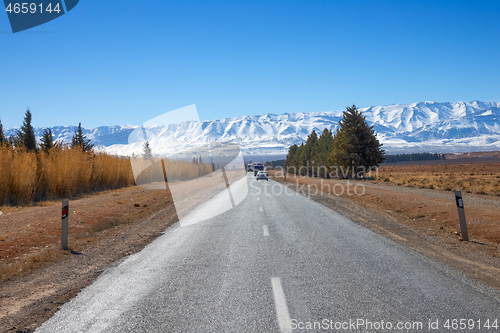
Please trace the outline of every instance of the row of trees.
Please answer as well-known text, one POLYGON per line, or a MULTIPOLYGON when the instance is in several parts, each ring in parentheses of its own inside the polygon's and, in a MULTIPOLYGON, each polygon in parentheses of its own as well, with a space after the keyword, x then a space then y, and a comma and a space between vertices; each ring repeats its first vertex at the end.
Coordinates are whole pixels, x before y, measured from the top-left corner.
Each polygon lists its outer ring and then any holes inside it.
POLYGON ((295 144, 290 147, 285 162, 285 168, 290 172, 311 176, 363 178, 368 172, 377 167, 384 159, 384 151, 381 144, 378 140, 373 127, 368 125, 365 118, 354 104, 352 107, 347 107, 340 122, 336 134, 325 128, 319 136, 314 129, 305 141, 299 147, 295 144))
POLYGON ((282 160, 267 161, 264 165, 265 168, 269 168, 268 167, 275 169, 274 168, 280 167, 284 167, 285 161, 285 159, 280 159, 282 160))
POLYGON ((411 154, 406 154, 386 155, 385 158, 385 162, 388 163, 393 163, 409 161, 414 161, 437 160, 443 160, 447 159, 445 154, 431 153, 409 153, 411 154))
MULTIPOLYGON (((40 144, 37 144, 33 126, 32 125, 32 114, 28 107, 24 119, 21 129, 17 131, 16 135, 12 135, 7 139, 4 134, 3 130, 3 126, 0 119, 0 146, 9 146, 13 148, 23 148, 28 151, 36 152, 41 149, 46 152, 53 148, 62 147, 62 143, 54 140, 54 139, 51 129, 44 129, 42 135, 40 144)), ((79 125, 72 138, 72 143, 68 146, 72 149, 79 149, 83 152, 89 152, 93 150, 94 145, 92 144, 90 139, 87 139, 82 130, 81 123, 79 125)))
POLYGON ((129 159, 102 153, 94 153, 92 143, 84 135, 80 124, 73 136, 71 144, 65 145, 55 142, 51 130, 45 130, 40 143, 37 143, 31 122, 32 118, 31 112, 27 109, 22 128, 7 139, 4 134, 2 126, 0 122, 0 205, 9 204, 15 205, 51 199, 68 198, 81 194, 133 185, 135 180, 129 159))

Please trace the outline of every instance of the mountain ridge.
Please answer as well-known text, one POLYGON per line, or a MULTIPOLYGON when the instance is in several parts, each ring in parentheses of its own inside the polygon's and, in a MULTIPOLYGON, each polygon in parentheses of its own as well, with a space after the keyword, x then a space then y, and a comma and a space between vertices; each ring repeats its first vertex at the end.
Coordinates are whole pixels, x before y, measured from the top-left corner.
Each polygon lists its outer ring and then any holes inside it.
MULTIPOLYGON (((471 102, 446 102, 442 103, 426 101, 407 104, 398 104, 359 108, 369 124, 373 126, 388 153, 425 151, 430 152, 455 152, 477 150, 494 150, 500 148, 500 102, 484 102, 476 100, 471 102)), ((252 115, 197 122, 188 121, 173 125, 146 125, 141 127, 146 129, 154 153, 167 155, 212 141, 237 142, 247 154, 272 155, 284 155, 292 143, 301 144, 313 129, 319 132, 326 128, 335 132, 343 111, 328 111, 326 112, 303 112, 295 113, 252 115)), ((137 142, 129 145, 129 135, 142 126, 134 125, 117 125, 115 126, 102 126, 91 129, 84 129, 84 134, 101 149, 108 152, 121 155, 139 154, 143 145, 137 142)), ((56 126, 51 128, 56 139, 68 144, 77 126, 56 126)), ((36 128, 34 133, 39 141, 44 128, 36 128)), ((15 133, 16 128, 5 129, 6 136, 15 133)))

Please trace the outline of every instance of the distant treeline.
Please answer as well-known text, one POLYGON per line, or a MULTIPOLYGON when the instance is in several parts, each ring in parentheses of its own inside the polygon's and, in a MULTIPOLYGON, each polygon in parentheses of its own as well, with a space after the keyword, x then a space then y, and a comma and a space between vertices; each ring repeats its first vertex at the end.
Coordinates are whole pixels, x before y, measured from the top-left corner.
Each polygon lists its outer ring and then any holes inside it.
POLYGON ((265 163, 265 167, 270 167, 274 168, 279 167, 284 167, 285 159, 283 159, 281 160, 269 161, 265 163))
POLYGON ((403 154, 389 155, 385 155, 385 159, 384 163, 393 163, 410 161, 414 161, 437 160, 445 160, 446 158, 445 154, 431 153, 413 153, 409 154, 403 154))

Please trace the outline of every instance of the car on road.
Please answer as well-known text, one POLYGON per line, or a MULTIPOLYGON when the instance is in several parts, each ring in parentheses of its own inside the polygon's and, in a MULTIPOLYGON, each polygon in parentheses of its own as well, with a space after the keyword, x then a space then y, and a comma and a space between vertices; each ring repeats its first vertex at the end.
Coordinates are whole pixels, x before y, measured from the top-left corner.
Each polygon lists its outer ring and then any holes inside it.
POLYGON ((256 180, 262 179, 266 179, 264 180, 268 181, 268 173, 265 171, 259 171, 256 176, 256 180))
POLYGON ((259 162, 254 162, 252 166, 254 172, 254 176, 257 176, 257 173, 260 171, 264 171, 264 164, 259 162))

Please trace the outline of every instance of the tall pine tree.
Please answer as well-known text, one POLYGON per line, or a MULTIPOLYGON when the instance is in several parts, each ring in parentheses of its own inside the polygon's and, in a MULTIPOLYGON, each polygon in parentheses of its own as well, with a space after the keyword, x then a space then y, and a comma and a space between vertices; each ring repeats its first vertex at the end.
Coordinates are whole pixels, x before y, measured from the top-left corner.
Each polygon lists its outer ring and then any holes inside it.
POLYGON ((298 148, 299 147, 295 144, 294 144, 290 147, 285 160, 285 169, 289 168, 294 167, 294 161, 298 148))
POLYGON ((293 159, 293 166, 297 169, 295 170, 299 171, 301 166, 305 166, 305 160, 302 158, 305 157, 305 148, 306 150, 304 143, 302 142, 300 146, 299 145, 296 153, 293 159))
POLYGON ((17 145, 25 148, 29 151, 36 151, 37 148, 35 135, 34 130, 31 124, 32 120, 32 115, 28 107, 24 119, 21 129, 17 131, 17 135, 16 142, 17 145))
POLYGON ((309 167, 306 173, 309 175, 314 175, 313 167, 317 166, 317 161, 314 159, 317 158, 317 153, 318 137, 314 128, 309 135, 303 148, 300 155, 301 165, 304 166, 309 167))
POLYGON ((313 158, 316 164, 316 172, 320 175, 327 176, 327 159, 329 151, 329 147, 331 146, 333 139, 332 131, 325 128, 319 137, 315 155, 313 158))
POLYGON ((92 150, 94 146, 94 144, 92 144, 90 139, 86 139, 86 137, 83 133, 82 127, 80 122, 79 125, 72 138, 71 149, 80 148, 83 152, 87 152, 92 150))
POLYGON ((368 125, 365 118, 354 104, 352 107, 347 107, 343 113, 343 117, 339 123, 340 126, 335 135, 331 147, 328 159, 330 165, 342 168, 344 173, 358 177, 364 177, 366 172, 379 165, 384 159, 384 150, 381 149, 382 145, 377 138, 373 126, 368 125))
POLYGON ((4 134, 3 130, 3 126, 1 122, 1 119, 0 122, 0 147, 7 143, 7 141, 4 134))
POLYGON ((333 139, 332 132, 325 128, 318 139, 317 132, 313 129, 307 139, 305 144, 303 143, 298 147, 296 143, 290 147, 285 160, 284 165, 287 171, 292 171, 294 167, 297 172, 300 168, 301 174, 305 174, 305 167, 309 164, 309 174, 315 174, 327 176, 327 172, 326 163, 329 151, 329 147, 331 144, 333 139))
POLYGON ((146 160, 151 160, 153 158, 152 151, 150 146, 149 141, 146 141, 143 146, 143 158, 146 160))
POLYGON ((53 136, 51 130, 52 129, 44 129, 44 131, 42 135, 40 147, 46 152, 47 152, 54 147, 54 143, 53 136))

